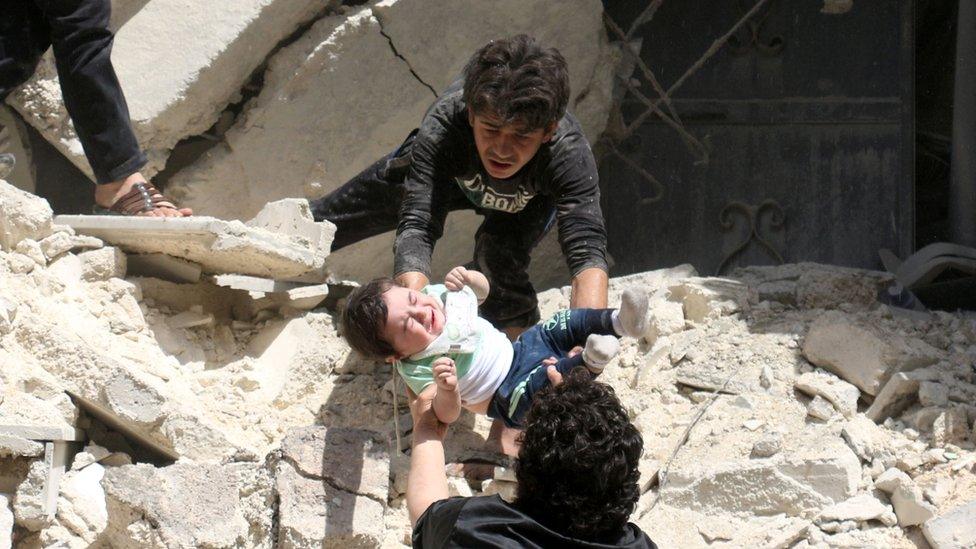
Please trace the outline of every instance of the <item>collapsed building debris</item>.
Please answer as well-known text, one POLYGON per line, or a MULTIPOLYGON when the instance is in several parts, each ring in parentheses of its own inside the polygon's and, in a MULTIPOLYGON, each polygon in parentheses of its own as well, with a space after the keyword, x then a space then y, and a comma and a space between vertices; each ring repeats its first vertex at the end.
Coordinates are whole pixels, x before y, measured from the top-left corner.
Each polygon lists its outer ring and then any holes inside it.
MULTIPOLYGON (((0 256, 0 300, 4 301, 0 352, 0 542, 85 547, 97 542, 119 547, 247 547, 396 546, 410 541, 404 501, 408 459, 395 451, 394 413, 409 444, 409 413, 393 407, 391 368, 353 356, 335 329, 334 309, 254 306, 261 298, 318 284, 246 276, 209 267, 192 282, 120 276, 136 253, 120 242, 79 240, 75 230, 54 221, 42 200, 0 183, 0 195, 32 215, 4 215, 5 238, 0 256), (106 428, 130 450, 109 450, 83 441, 103 437, 106 428), (56 235, 58 254, 44 254, 39 242, 56 235), (151 449, 156 460, 145 461, 134 448, 151 449)), ((976 370, 976 318, 939 312, 908 316, 866 298, 868 289, 883 286, 883 274, 803 264, 739 270, 731 279, 702 278, 688 265, 611 280, 611 303, 627 285, 644 288, 653 301, 654 327, 643 341, 625 343, 603 378, 614 386, 644 438, 640 502, 632 518, 662 546, 913 547, 923 539, 937 549, 971 546, 971 522, 976 493, 976 370)), ((497 460, 496 477, 476 485, 452 476, 452 494, 514 496, 515 482, 507 461, 482 451, 489 425, 487 419, 466 414, 451 428, 446 445, 449 461, 497 460)), ((568 287, 539 294, 544 317, 568 304, 568 287)), ((298 220, 262 229, 273 235, 302 223, 298 220)), ((299 240, 311 255, 324 254, 307 235, 299 240)), ((294 204, 273 207, 300 213, 294 204)))

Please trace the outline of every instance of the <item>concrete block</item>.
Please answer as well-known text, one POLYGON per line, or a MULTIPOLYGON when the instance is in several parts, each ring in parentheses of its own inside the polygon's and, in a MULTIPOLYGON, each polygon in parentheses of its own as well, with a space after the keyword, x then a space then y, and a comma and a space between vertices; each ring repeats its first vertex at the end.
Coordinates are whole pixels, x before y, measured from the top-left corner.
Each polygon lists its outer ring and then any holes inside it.
POLYGON ((731 279, 717 278, 696 278, 683 280, 669 288, 670 299, 682 303, 685 318, 697 323, 713 318, 734 313, 742 309, 748 305, 748 287, 742 283, 731 279))
POLYGON ((889 494, 893 493, 899 486, 905 485, 909 486, 913 484, 911 478, 904 472, 896 468, 889 468, 880 475, 874 482, 875 487, 889 494))
POLYGON ((940 516, 929 520, 923 525, 922 530, 926 539, 933 549, 962 549, 976 547, 976 500, 959 506, 940 516))
POLYGON ((57 512, 58 521, 84 540, 86 543, 93 544, 107 527, 108 523, 108 517, 104 491, 101 485, 105 470, 101 465, 95 463, 79 471, 73 471, 66 474, 61 486, 57 512))
POLYGON ((842 313, 830 311, 817 318, 811 326, 804 341, 802 350, 805 358, 815 365, 825 368, 857 386, 870 395, 877 395, 888 376, 893 373, 927 366, 938 360, 938 353, 922 342, 907 342, 898 338, 883 338, 873 330, 842 313))
MULTIPOLYGON (((140 144, 146 151, 150 163, 142 172, 148 177, 162 169, 172 147, 184 138, 204 132, 214 124, 227 105, 238 100, 241 86, 264 61, 278 43, 335 2, 316 0, 218 0, 204 4, 180 0, 167 2, 145 2, 119 29, 115 37, 112 60, 127 100, 133 127, 140 144), (146 71, 147 63, 154 69, 146 71)), ((30 81, 13 92, 7 101, 52 144, 84 172, 91 174, 73 127, 64 109, 59 84, 49 55, 30 81)))
POLYGON ((969 434, 969 428, 966 411, 962 406, 954 406, 947 409, 935 418, 932 428, 932 441, 935 446, 944 446, 947 444, 958 444, 964 442, 967 438, 969 434))
POLYGON ((82 279, 91 282, 105 280, 112 278, 125 278, 127 266, 127 256, 116 247, 108 246, 98 249, 84 252, 77 254, 82 264, 82 279))
POLYGON ((106 531, 109 545, 122 547, 145 546, 147 538, 164 547, 202 547, 225 548, 247 546, 270 546, 269 527, 272 503, 270 479, 258 463, 209 464, 181 462, 162 468, 139 464, 105 469, 102 484, 105 492, 107 508, 113 526, 106 531))
POLYGON ((934 506, 924 500, 922 492, 917 486, 912 485, 900 484, 892 493, 890 498, 895 510, 898 520, 898 524, 903 527, 915 526, 925 522, 934 516, 936 510, 934 506))
MULTIPOLYGON (((6 434, 0 434, 0 458, 7 457, 35 457, 44 453, 44 445, 29 439, 17 436, 6 434)), ((0 427, 0 432, 2 432, 2 427, 0 427)))
POLYGON ((322 251, 314 248, 307 239, 272 233, 263 229, 248 227, 238 221, 225 221, 208 217, 172 218, 157 218, 110 216, 58 216, 57 221, 71 226, 80 233, 98 237, 131 253, 162 253, 199 263, 206 272, 246 274, 271 278, 288 278, 321 268, 324 263, 322 251))
POLYGON ((843 428, 841 434, 846 442, 863 461, 870 462, 874 459, 892 457, 889 448, 891 444, 891 438, 888 432, 863 415, 857 415, 849 420, 843 428))
POLYGON ((201 279, 202 269, 200 264, 160 253, 150 253, 148 254, 136 254, 127 256, 127 271, 130 276, 152 277, 168 281, 182 283, 196 283, 201 279))
POLYGON ((868 418, 879 423, 896 414, 910 405, 914 400, 920 383, 903 373, 896 373, 887 381, 882 389, 876 396, 872 404, 865 413, 868 418))
POLYGON ((97 249, 103 247, 103 242, 96 238, 88 236, 82 236, 69 234, 65 232, 55 232, 55 233, 39 241, 39 245, 45 257, 50 261, 65 253, 74 249, 85 248, 97 249))
POLYGON ((251 276, 231 274, 222 274, 211 277, 212 282, 216 285, 244 291, 265 293, 282 292, 305 286, 305 284, 294 282, 283 281, 251 276))
POLYGON ((7 251, 12 251, 20 241, 26 238, 40 240, 52 234, 52 211, 46 200, 23 191, 0 179, 0 249, 7 251))
POLYGON ((795 380, 795 388, 812 396, 820 395, 826 399, 840 412, 846 417, 850 417, 857 412, 857 403, 860 393, 857 387, 840 379, 832 374, 820 371, 815 371, 802 374, 795 380))

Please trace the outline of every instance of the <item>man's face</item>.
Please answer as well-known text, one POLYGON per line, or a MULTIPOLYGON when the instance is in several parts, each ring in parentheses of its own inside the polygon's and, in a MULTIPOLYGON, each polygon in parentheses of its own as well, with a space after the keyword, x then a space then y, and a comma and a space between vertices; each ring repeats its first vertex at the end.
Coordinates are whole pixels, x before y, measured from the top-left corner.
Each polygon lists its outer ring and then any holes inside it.
POLYGON ((482 163, 489 175, 496 179, 505 179, 514 175, 527 163, 532 159, 542 144, 550 140, 556 128, 556 123, 552 123, 548 128, 530 130, 517 123, 504 124, 499 118, 489 113, 475 114, 469 108, 469 120, 473 130, 476 146, 482 163))
POLYGON ((425 349, 443 330, 445 319, 443 308, 437 299, 415 290, 397 286, 386 291, 382 298, 387 307, 387 316, 381 335, 393 348, 399 358, 407 357, 425 349))

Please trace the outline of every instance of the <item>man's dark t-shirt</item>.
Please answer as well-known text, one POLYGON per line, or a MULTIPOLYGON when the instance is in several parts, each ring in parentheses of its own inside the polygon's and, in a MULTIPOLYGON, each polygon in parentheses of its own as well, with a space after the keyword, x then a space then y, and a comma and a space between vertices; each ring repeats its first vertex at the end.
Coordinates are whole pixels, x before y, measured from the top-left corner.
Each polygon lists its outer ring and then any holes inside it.
POLYGON ((527 548, 580 548, 593 549, 606 548, 657 549, 655 545, 645 533, 632 523, 628 523, 617 538, 595 542, 581 540, 561 534, 544 526, 498 496, 456 497, 434 502, 419 519, 413 531, 413 548, 461 548, 484 547, 527 548))
POLYGON ((517 214, 537 195, 549 196, 555 205, 560 244, 572 275, 592 266, 607 270, 605 225, 601 209, 598 176, 593 154, 577 120, 568 113, 561 119, 551 140, 543 144, 533 158, 512 177, 502 180, 492 178, 484 168, 477 151, 466 105, 462 98, 462 83, 459 79, 428 110, 415 138, 409 147, 410 167, 404 181, 404 197, 401 207, 395 247, 395 274, 411 271, 429 273, 432 247, 442 233, 451 198, 460 190, 477 209, 517 214))

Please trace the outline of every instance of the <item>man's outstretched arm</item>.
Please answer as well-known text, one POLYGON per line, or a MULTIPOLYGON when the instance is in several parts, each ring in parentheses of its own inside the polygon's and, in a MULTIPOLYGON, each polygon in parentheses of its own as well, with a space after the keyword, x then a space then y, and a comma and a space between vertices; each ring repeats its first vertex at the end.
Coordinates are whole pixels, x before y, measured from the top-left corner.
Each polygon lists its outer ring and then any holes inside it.
POLYGON ((409 518, 413 527, 428 508, 435 502, 449 497, 445 467, 445 458, 443 442, 447 429, 447 425, 438 421, 432 406, 433 393, 428 393, 415 398, 411 404, 411 412, 413 419, 412 448, 411 461, 406 496, 409 518))
POLYGON ((608 295, 608 273, 600 267, 590 267, 581 271, 572 279, 571 308, 593 308, 602 309, 607 307, 608 295))

